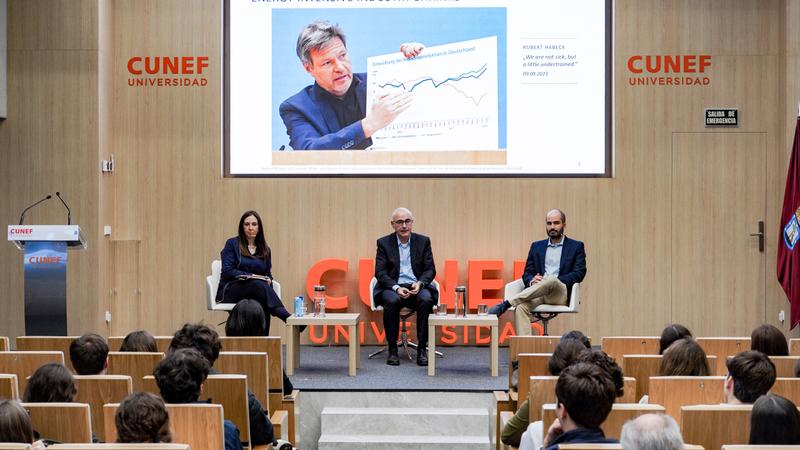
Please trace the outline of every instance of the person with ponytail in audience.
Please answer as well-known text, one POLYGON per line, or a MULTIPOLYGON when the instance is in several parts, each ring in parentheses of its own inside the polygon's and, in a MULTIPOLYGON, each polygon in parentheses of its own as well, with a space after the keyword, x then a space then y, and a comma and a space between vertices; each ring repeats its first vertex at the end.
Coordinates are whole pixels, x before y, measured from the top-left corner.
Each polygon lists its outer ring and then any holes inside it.
POLYGON ((692 337, 690 330, 681 324, 669 324, 662 331, 659 342, 659 354, 663 354, 670 345, 679 339, 690 338, 692 337))
POLYGON ((786 398, 771 394, 767 394, 759 397, 755 402, 752 409, 749 441, 749 445, 800 445, 800 414, 795 404, 786 398))
POLYGON ((789 351, 786 337, 781 330, 774 326, 769 324, 763 324, 752 331, 751 336, 751 350, 759 351, 768 356, 789 356, 789 351))

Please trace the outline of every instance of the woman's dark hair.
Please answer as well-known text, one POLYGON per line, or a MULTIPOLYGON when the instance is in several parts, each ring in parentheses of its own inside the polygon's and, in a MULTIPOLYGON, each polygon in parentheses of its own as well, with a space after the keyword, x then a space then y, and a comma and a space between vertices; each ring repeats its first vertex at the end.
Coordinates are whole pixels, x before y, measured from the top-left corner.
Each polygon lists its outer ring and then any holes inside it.
POLYGON ((23 402, 72 402, 77 392, 73 377, 69 371, 64 365, 53 363, 49 363, 42 366, 34 372, 28 381, 23 398, 23 402))
POLYGON ((201 392, 201 387, 208 376, 211 365, 208 361, 200 352, 193 348, 183 348, 169 351, 164 358, 156 366, 153 373, 163 399, 168 403, 177 403, 181 404, 196 402, 201 392))
POLYGON ((601 350, 596 350, 588 349, 588 350, 578 355, 576 362, 581 362, 593 364, 597 366, 607 373, 611 378, 614 384, 616 391, 615 393, 617 397, 622 397, 624 394, 624 376, 621 367, 616 363, 614 359, 601 350))
POLYGON ((171 436, 169 424, 169 418, 164 401, 156 395, 146 392, 139 392, 128 395, 120 404, 115 417, 118 443, 150 443, 171 442, 171 436))
POLYGON ((769 356, 789 356, 788 344, 785 336, 779 328, 769 324, 763 324, 752 331, 751 336, 751 350, 759 351, 769 356))
POLYGON ((19 402, 12 400, 0 400, 0 442, 10 442, 31 444, 34 440, 34 436, 31 419, 28 413, 19 402))
POLYGON ((580 340, 574 339, 566 339, 559 342, 550 358, 548 365, 548 370, 552 376, 558 376, 567 367, 574 363, 580 354, 588 350, 580 340))
POLYGON ((244 229, 244 223, 246 218, 250 216, 254 216, 258 223, 258 231, 255 238, 256 252, 253 256, 257 256, 266 260, 271 258, 271 250, 265 240, 263 223, 259 214, 255 210, 250 210, 243 213, 240 219, 238 229, 238 238, 240 250, 242 256, 250 256, 250 253, 248 249, 248 241, 244 229))
POLYGON ((146 331, 142 330, 138 330, 128 334, 123 340, 119 350, 121 352, 158 352, 157 344, 153 335, 146 331))
POLYGON ((706 354, 697 342, 692 338, 684 338, 676 341, 666 349, 662 357, 659 370, 659 376, 706 376, 710 375, 710 371, 706 354))
POLYGON ((676 341, 683 338, 692 337, 692 335, 688 328, 680 324, 669 324, 662 331, 659 342, 659 354, 663 355, 665 350, 676 341))
POLYGON ((226 322, 225 331, 227 336, 265 336, 267 327, 266 316, 262 307, 257 300, 245 299, 239 301, 231 311, 226 322))
POLYGON ((591 342, 589 338, 582 332, 578 330, 572 330, 565 333, 561 336, 561 340, 570 339, 576 339, 580 341, 586 348, 591 348, 591 342))
POLYGON ((751 416, 751 424, 749 440, 749 445, 795 445, 800 444, 800 415, 796 406, 789 400, 778 395, 766 394, 758 398, 753 405, 751 416))

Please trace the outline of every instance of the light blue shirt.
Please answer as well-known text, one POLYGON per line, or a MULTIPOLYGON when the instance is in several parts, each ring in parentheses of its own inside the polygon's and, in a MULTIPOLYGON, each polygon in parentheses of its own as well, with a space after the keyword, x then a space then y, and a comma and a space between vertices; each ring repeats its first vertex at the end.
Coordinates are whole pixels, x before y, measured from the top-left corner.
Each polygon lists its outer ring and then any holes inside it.
POLYGON ((396 287, 405 283, 411 284, 417 281, 412 269, 410 252, 411 244, 411 238, 407 243, 402 243, 398 237, 397 241, 398 245, 400 265, 399 269, 398 284, 394 288, 396 291, 396 287))
POLYGON ((563 235, 560 243, 554 243, 549 239, 545 256, 545 271, 544 276, 549 276, 558 277, 560 269, 560 261, 565 237, 563 235))

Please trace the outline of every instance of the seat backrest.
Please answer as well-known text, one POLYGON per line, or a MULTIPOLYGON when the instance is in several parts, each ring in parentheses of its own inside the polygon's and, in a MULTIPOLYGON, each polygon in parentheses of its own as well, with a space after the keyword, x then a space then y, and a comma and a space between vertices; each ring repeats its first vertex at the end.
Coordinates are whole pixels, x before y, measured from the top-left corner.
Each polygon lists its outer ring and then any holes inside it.
POLYGON ((649 402, 664 406, 668 414, 677 419, 680 415, 681 406, 695 405, 716 404, 724 402, 723 389, 725 377, 711 376, 677 376, 663 377, 651 377, 649 384, 649 402))
POLYGON ((504 290, 504 300, 508 300, 512 298, 518 294, 525 289, 523 280, 520 278, 512 281, 506 284, 504 290))
MULTIPOLYGON (((542 409, 543 405, 556 402, 555 388, 558 376, 532 376, 529 381, 529 419, 530 423, 535 421, 542 420, 542 409)), ((616 399, 616 403, 635 403, 635 379, 630 377, 624 377, 624 394, 616 399)))
POLYGON ((0 336, 0 351, 9 351, 10 349, 10 342, 8 337, 4 336, 0 336))
MULTIPOLYGON (((156 342, 157 351, 164 353, 168 350, 170 344, 173 336, 163 335, 158 336, 154 336, 155 344, 156 342)), ((113 336, 108 338, 108 342, 110 351, 114 352, 118 352, 121 347, 123 341, 126 336, 113 336)))
POLYGON ((68 443, 92 443, 92 432, 90 414, 90 405, 83 403, 22 403, 23 407, 29 412, 34 430, 36 430, 42 438, 68 443))
POLYGON ((0 442, 0 450, 30 450, 31 448, 31 444, 18 443, 0 442))
POLYGON ((203 386, 202 398, 209 398, 213 404, 218 404, 223 406, 224 418, 234 423, 240 429, 240 439, 244 442, 251 442, 247 385, 247 375, 222 375, 209 375, 203 386))
POLYGON ((679 422, 682 432, 684 442, 702 446, 706 449, 719 449, 724 444, 747 444, 749 440, 750 428, 750 418, 752 405, 695 405, 682 407, 679 422))
POLYGON ((769 359, 774 363, 776 370, 776 377, 782 377, 787 378, 795 376, 794 371, 795 366, 800 360, 800 356, 770 356, 769 359))
POLYGON ((269 366, 268 356, 266 352, 234 352, 222 351, 214 366, 220 373, 227 374, 237 374, 246 375, 248 388, 252 391, 263 407, 267 408, 269 404, 269 366))
POLYGON ((723 376, 727 375, 727 370, 726 361, 728 356, 733 356, 744 351, 750 350, 751 342, 750 337, 700 337, 695 339, 703 349, 707 356, 717 355, 716 366, 711 366, 712 374, 723 376))
POLYGON ((518 356, 519 367, 518 372, 518 398, 523 400, 528 397, 530 376, 549 376, 548 364, 551 356, 551 353, 520 353, 518 356))
POLYGON ((659 336, 609 336, 601 338, 601 347, 604 352, 615 359, 619 365, 623 355, 658 355, 659 345, 659 336))
MULTIPOLYGON (((624 354, 622 357, 622 370, 625 375, 636 378, 636 400, 641 399, 643 395, 648 394, 650 389, 649 385, 651 377, 659 376, 659 371, 662 355, 632 355, 624 354)), ((708 364, 712 374, 716 363, 716 356, 707 356, 708 364)))
POLYGON ((770 391, 770 393, 782 396, 792 401, 796 405, 800 405, 800 378, 778 377, 770 391))
MULTIPOLYGON (((370 306, 372 311, 382 311, 383 307, 375 304, 374 289, 376 286, 378 281, 377 278, 373 277, 370 282, 369 289, 370 302, 370 306)), ((441 293, 440 286, 437 280, 433 279, 429 286, 437 292, 437 293, 441 293)), ((437 301, 437 305, 441 301, 441 297, 439 296, 437 301)))
MULTIPOLYGON (((636 417, 643 414, 658 413, 664 413, 664 409, 661 405, 649 404, 627 403, 615 403, 612 407, 611 411, 601 427, 606 437, 610 438, 619 439, 622 427, 625 422, 636 417)), ((556 418, 555 411, 555 404, 550 403, 543 406, 543 429, 548 430, 550 426, 556 418)))
MULTIPOLYGON (((162 443, 139 443, 133 444, 111 443, 99 443, 95 444, 55 444, 48 447, 48 449, 55 450, 190 450, 190 446, 186 444, 162 443)), ((3 450, 1 446, 0 450, 3 450)))
POLYGON ((571 293, 568 305, 571 311, 578 312, 580 308, 581 300, 580 292, 582 287, 580 287, 581 283, 574 283, 571 289, 571 293))
POLYGON ((724 445, 720 448, 723 450, 796 450, 800 448, 800 446, 796 445, 724 445))
POLYGON ((508 339, 508 344, 510 361, 516 360, 519 353, 552 353, 560 341, 560 336, 534 336, 510 336, 508 339))
POLYGON ((107 403, 119 403, 134 391, 131 376, 125 375, 74 375, 77 392, 74 402, 85 403, 90 405, 92 429, 97 436, 101 436, 105 435, 102 413, 102 406, 107 403))
MULTIPOLYGON (((559 447, 560 450, 622 450, 622 444, 582 444, 578 443, 576 444, 560 444, 559 447)), ((692 445, 684 444, 683 450, 705 450, 700 446, 692 445)))
POLYGON ((800 338, 793 338, 789 340, 789 354, 793 356, 800 356, 800 338))
POLYGON ((207 297, 207 307, 210 311, 216 302, 216 295, 220 280, 221 274, 221 260, 216 259, 211 262, 211 275, 206 277, 207 297))
POLYGON ((254 352, 262 352, 268 354, 268 386, 271 393, 283 393, 283 367, 281 338, 278 336, 254 336, 252 337, 220 337, 223 351, 254 352))
POLYGON ((0 374, 0 399, 20 400, 19 391, 17 377, 15 374, 0 374))
POLYGON ((107 374, 112 375, 130 375, 132 382, 133 392, 138 392, 143 390, 143 377, 147 375, 152 375, 154 369, 157 364, 164 357, 164 353, 158 352, 109 352, 107 374))
MULTIPOLYGON (((192 450, 219 450, 224 448, 223 413, 223 406, 216 404, 166 404, 168 412, 173 443, 188 444, 192 450)), ((116 442, 117 435, 115 423, 115 416, 119 404, 106 404, 103 408, 103 418, 105 422, 106 433, 105 438, 106 442, 116 442)))
POLYGON ((74 373, 74 369, 70 357, 69 349, 72 341, 79 336, 18 336, 16 339, 16 347, 17 351, 61 351, 64 356, 64 363, 69 370, 74 373))
POLYGON ((64 354, 60 351, 9 351, 7 352, 0 352, 0 373, 11 374, 16 374, 18 384, 19 394, 23 396, 27 383, 27 377, 29 377, 40 367, 45 364, 52 363, 64 364, 64 354))

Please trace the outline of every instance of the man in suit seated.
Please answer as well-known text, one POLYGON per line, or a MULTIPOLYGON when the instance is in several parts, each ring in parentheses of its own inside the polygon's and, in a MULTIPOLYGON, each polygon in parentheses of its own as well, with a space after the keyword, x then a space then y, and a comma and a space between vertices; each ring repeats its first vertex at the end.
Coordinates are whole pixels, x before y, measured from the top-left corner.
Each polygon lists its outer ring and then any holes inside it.
POLYGON ((566 223, 565 213, 558 209, 553 209, 546 214, 546 229, 549 239, 532 242, 522 278, 526 288, 513 298, 505 300, 490 309, 489 313, 499 316, 511 307, 515 305, 516 329, 517 335, 531 335, 531 312, 542 303, 554 305, 567 305, 573 285, 582 281, 586 274, 586 260, 583 242, 568 238, 564 234, 566 223))
POLYGON ((434 305, 438 304, 438 292, 430 286, 436 274, 430 239, 426 236, 411 232, 414 220, 412 213, 408 209, 400 207, 393 211, 390 222, 394 232, 377 240, 377 246, 375 262, 375 275, 377 282, 373 294, 377 305, 383 306, 384 310, 383 320, 388 348, 387 365, 399 365, 397 342, 399 330, 400 310, 405 307, 417 311, 417 334, 418 338, 417 365, 427 366, 428 362, 426 349, 428 336, 428 317, 434 305))

